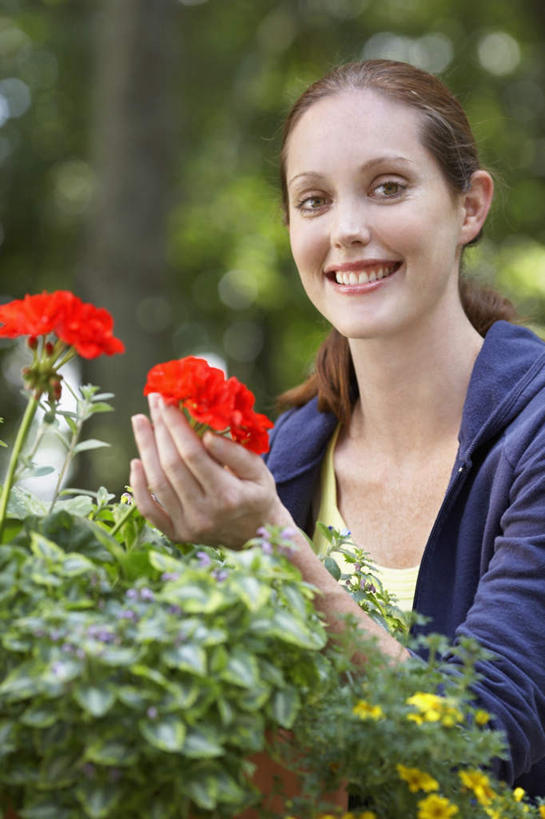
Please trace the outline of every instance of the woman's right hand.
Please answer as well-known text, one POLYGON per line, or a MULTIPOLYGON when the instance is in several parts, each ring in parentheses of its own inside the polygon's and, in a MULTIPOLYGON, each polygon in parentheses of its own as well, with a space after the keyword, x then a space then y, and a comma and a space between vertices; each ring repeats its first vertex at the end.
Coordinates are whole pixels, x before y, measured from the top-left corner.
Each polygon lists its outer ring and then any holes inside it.
POLYGON ((278 497, 273 477, 260 457, 227 438, 207 432, 201 440, 178 409, 165 405, 159 395, 149 395, 151 422, 145 415, 135 415, 131 421, 140 458, 131 462, 130 481, 136 504, 142 514, 174 541, 222 545, 239 548, 256 534, 258 528, 266 523, 294 527, 293 520, 278 497))

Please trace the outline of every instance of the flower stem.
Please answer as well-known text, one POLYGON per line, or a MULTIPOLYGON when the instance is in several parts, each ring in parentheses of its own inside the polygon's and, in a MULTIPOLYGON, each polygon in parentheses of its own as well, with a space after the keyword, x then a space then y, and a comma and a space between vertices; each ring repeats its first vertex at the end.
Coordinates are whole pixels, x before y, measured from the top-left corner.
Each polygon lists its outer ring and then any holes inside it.
POLYGON ((112 536, 121 528, 134 512, 136 508, 136 504, 132 503, 113 527, 112 528, 109 533, 112 536))
POLYGON ((0 541, 3 533, 10 491, 14 482, 14 478, 19 458, 31 427, 31 425, 39 405, 39 396, 31 394, 15 440, 0 498, 0 541))

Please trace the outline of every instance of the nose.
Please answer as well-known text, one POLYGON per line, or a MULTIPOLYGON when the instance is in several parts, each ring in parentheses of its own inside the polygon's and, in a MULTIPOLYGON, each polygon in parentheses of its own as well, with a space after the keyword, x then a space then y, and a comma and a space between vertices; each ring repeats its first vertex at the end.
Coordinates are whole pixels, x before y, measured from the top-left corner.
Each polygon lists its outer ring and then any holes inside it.
POLYGON ((362 204, 351 201, 337 202, 331 229, 331 242, 333 246, 340 248, 368 244, 371 238, 371 233, 368 215, 365 208, 362 204))

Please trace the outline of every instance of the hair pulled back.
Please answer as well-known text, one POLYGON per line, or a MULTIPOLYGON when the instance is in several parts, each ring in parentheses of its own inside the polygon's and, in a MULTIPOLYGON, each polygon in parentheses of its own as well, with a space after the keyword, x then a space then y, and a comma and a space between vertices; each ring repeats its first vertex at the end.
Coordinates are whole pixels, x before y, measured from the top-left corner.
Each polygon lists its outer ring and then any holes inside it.
MULTIPOLYGON (((435 76, 404 62, 379 59, 343 64, 308 87, 291 108, 284 125, 280 167, 283 205, 286 221, 289 213, 286 174, 286 163, 290 135, 305 112, 318 101, 342 92, 369 89, 420 112, 422 143, 436 160, 446 182, 455 194, 469 190, 473 173, 481 167, 474 136, 462 106, 446 86, 435 76)), ((318 394, 318 410, 333 412, 342 423, 349 420, 354 399, 354 374, 348 340, 333 328, 318 351, 314 371, 305 382, 280 396, 278 405, 282 408, 302 405, 318 394)), ((460 281, 461 302, 470 322, 482 336, 497 319, 514 320, 518 317, 512 303, 490 288, 483 287, 461 276, 460 281)), ((468 244, 473 244, 481 237, 480 233, 468 244)))

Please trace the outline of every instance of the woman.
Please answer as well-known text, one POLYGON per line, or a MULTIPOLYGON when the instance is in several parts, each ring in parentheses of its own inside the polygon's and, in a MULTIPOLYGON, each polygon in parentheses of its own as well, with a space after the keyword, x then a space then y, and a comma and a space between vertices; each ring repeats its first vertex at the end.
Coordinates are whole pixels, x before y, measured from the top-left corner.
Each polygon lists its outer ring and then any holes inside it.
MULTIPOLYGON (((178 411, 150 396, 152 425, 143 415, 133 419, 141 459, 132 462, 131 481, 140 511, 173 539, 241 546, 263 523, 298 526, 311 536, 325 506, 332 506, 382 570, 408 578, 415 609, 430 618, 427 628, 450 636, 471 635, 498 656, 482 665, 483 679, 476 688, 479 702, 506 733, 512 756, 497 765, 497 776, 533 795, 545 795, 545 667, 542 650, 542 624, 545 620, 545 345, 528 330, 497 319, 515 317, 508 302, 460 285, 462 250, 479 237, 492 199, 493 182, 480 166, 473 137, 461 106, 437 79, 407 64, 379 60, 342 66, 309 88, 296 103, 287 120, 282 157, 284 199, 293 255, 306 293, 334 329, 318 354, 316 372, 305 384, 283 397, 292 408, 277 421, 266 463, 226 439, 208 433, 202 441, 194 435, 178 411)), ((305 579, 322 590, 318 602, 332 629, 341 628, 339 616, 354 613, 364 631, 377 636, 384 650, 401 663, 408 652, 365 615, 325 569, 302 534, 293 559, 305 579)))

